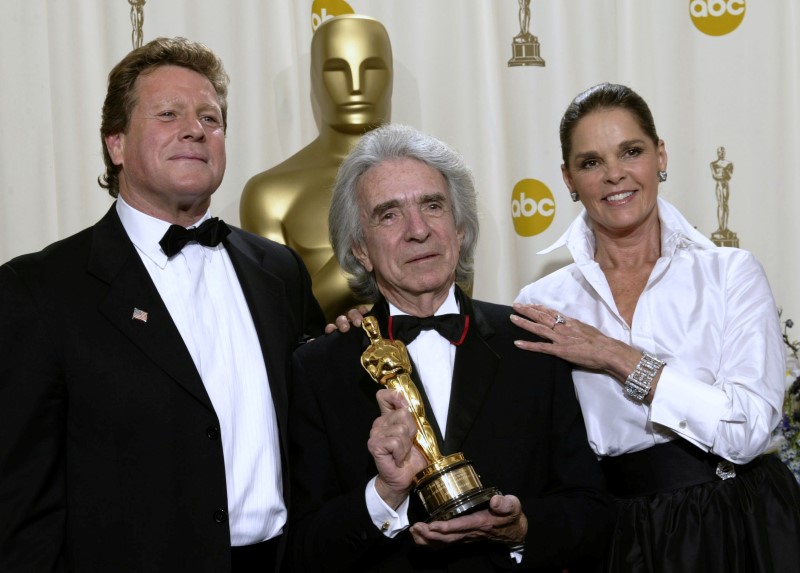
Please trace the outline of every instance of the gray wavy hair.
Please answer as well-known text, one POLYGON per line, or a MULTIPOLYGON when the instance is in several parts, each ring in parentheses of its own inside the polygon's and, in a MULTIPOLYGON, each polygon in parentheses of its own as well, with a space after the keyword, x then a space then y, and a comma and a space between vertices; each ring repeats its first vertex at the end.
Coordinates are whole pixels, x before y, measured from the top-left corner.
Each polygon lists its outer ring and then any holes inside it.
POLYGON ((448 187, 456 229, 464 234, 456 270, 456 282, 466 290, 472 285, 474 252, 479 234, 479 226, 477 210, 477 195, 472 174, 461 155, 441 141, 411 127, 397 124, 387 124, 364 134, 339 168, 332 192, 332 199, 329 214, 329 238, 340 265, 347 274, 349 287, 359 299, 374 302, 379 294, 374 272, 368 272, 351 252, 354 245, 363 245, 364 236, 359 214, 358 187, 361 177, 371 168, 391 159, 409 158, 423 162, 441 173, 448 187))

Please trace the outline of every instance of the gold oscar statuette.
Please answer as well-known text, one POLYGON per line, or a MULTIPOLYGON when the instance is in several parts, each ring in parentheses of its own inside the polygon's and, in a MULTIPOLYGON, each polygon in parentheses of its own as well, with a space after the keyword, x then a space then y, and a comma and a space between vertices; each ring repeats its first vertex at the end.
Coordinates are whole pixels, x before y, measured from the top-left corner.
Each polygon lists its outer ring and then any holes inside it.
POLYGON ((493 495, 499 495, 500 491, 494 487, 484 488, 478 475, 462 452, 443 456, 437 444, 434 431, 427 418, 419 392, 411 378, 411 363, 404 343, 382 338, 377 320, 370 316, 363 318, 362 327, 372 342, 362 355, 361 363, 375 381, 403 395, 416 422, 417 428, 415 442, 429 465, 416 475, 414 491, 418 494, 430 517, 429 521, 446 520, 486 506, 493 495))
POLYGON ((132 27, 132 33, 131 37, 133 49, 141 48, 143 41, 144 6, 147 0, 128 0, 130 7, 130 15, 132 27))
POLYGON ((546 66, 545 60, 540 55, 540 45, 537 37, 530 33, 529 29, 531 16, 530 4, 530 0, 519 0, 519 16, 520 32, 512 39, 512 57, 508 62, 508 67, 523 66, 546 66))
POLYGON ((715 181, 715 191, 717 202, 718 229, 712 233, 711 240, 718 246, 739 247, 739 240, 737 234, 728 228, 730 187, 730 181, 733 174, 734 164, 726 159, 725 148, 721 146, 717 150, 717 159, 710 163, 712 176, 715 181))

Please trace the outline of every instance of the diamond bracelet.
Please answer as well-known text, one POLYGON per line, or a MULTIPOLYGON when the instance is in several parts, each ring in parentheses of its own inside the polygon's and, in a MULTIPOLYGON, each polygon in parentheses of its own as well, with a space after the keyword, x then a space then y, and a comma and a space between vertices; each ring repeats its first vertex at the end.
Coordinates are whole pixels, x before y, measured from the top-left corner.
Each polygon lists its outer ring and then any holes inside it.
POLYGON ((644 351, 641 359, 632 373, 627 378, 624 385, 624 390, 626 394, 637 401, 642 402, 650 392, 653 380, 660 368, 667 363, 644 351))

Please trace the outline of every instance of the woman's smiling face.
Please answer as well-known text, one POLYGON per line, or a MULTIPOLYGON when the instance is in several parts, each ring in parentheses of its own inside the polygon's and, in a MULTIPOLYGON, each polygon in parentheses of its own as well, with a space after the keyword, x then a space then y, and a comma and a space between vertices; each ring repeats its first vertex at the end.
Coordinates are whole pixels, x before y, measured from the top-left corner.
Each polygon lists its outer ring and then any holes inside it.
POLYGON ((594 230, 613 235, 627 234, 657 216, 658 171, 666 170, 667 156, 663 141, 654 142, 643 130, 632 113, 622 107, 593 111, 578 121, 572 133, 572 142, 568 163, 562 166, 562 175, 569 190, 577 192, 580 199, 593 223, 594 230))

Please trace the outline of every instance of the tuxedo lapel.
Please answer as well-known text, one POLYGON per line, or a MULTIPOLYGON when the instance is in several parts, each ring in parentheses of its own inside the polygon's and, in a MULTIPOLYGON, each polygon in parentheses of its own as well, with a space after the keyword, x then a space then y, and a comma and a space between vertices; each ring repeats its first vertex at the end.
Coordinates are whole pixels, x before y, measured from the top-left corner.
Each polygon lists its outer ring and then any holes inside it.
POLYGON ((493 384, 498 367, 500 358, 489 346, 486 341, 494 333, 482 316, 479 309, 474 308, 471 300, 466 297, 461 297, 462 311, 470 316, 470 326, 463 344, 457 347, 448 413, 448 421, 443 451, 454 452, 461 451, 461 447, 484 403, 486 394, 493 384))
POLYGON ((164 303, 134 247, 124 230, 116 212, 116 207, 112 206, 108 213, 94 226, 88 266, 88 272, 108 285, 107 296, 99 303, 99 310, 110 322, 124 334, 158 366, 206 407, 213 410, 210 400, 188 350, 164 303), (146 315, 133 316, 136 310, 143 311, 146 315))
MULTIPOLYGON (((281 427, 285 427, 285 411, 288 407, 288 395, 285 383, 286 377, 286 364, 285 357, 291 354, 291 349, 286 346, 292 342, 285 335, 275 336, 268 333, 285 333, 289 328, 287 313, 288 302, 284 290, 284 282, 264 269, 268 267, 263 260, 253 258, 239 235, 239 231, 235 229, 223 243, 235 269, 255 326, 268 375, 270 389, 281 427)), ((263 253, 259 252, 257 257, 265 257, 263 253)))

